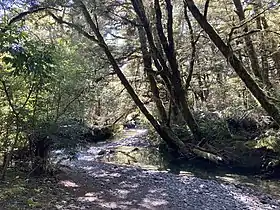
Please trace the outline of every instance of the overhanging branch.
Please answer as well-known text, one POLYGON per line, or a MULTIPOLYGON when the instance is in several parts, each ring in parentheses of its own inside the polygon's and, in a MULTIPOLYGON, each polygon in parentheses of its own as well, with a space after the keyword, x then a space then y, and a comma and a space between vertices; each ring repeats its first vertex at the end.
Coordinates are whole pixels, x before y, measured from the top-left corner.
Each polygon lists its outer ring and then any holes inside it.
POLYGON ((38 13, 39 12, 43 11, 50 8, 46 7, 34 7, 36 8, 32 8, 27 11, 21 13, 14 17, 8 22, 8 26, 9 26, 14 23, 21 20, 21 19, 30 14, 38 13))
POLYGON ((32 8, 31 8, 27 11, 22 12, 17 15, 11 19, 5 27, 1 29, 1 33, 5 33, 13 23, 17 22, 21 20, 28 15, 36 13, 47 10, 48 9, 52 9, 49 7, 34 7, 32 8))
POLYGON ((48 10, 48 13, 57 23, 61 24, 65 24, 79 32, 79 33, 83 35, 90 40, 95 41, 93 42, 99 43, 99 42, 95 37, 95 36, 90 34, 81 28, 81 26, 68 22, 64 20, 60 17, 56 16, 56 15, 49 11, 48 10))

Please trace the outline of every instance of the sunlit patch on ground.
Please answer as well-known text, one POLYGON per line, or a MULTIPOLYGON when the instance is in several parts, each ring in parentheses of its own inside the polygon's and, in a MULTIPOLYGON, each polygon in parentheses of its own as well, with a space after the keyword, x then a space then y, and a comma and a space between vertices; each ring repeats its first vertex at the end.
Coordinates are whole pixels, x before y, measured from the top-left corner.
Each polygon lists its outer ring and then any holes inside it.
POLYGON ((126 196, 131 192, 129 190, 121 189, 117 189, 116 192, 119 196, 119 197, 124 198, 128 197, 126 196))
POLYGON ((135 182, 135 183, 128 182, 126 181, 122 181, 121 183, 120 181, 120 186, 122 186, 124 188, 132 188, 137 189, 139 186, 139 184, 135 182))
POLYGON ((69 180, 63 180, 58 183, 62 185, 65 187, 71 187, 76 188, 74 187, 78 187, 80 186, 75 183, 69 180))
POLYGON ((144 198, 142 203, 139 205, 148 209, 160 209, 157 207, 162 207, 160 208, 164 209, 164 206, 168 204, 168 202, 166 200, 153 198, 145 197, 147 198, 144 198), (158 208, 155 208, 156 207, 158 208))
POLYGON ((195 175, 191 172, 187 171, 180 171, 179 175, 184 176, 193 176, 195 175))
POLYGON ((99 200, 98 195, 96 193, 92 192, 88 193, 87 193, 84 195, 86 196, 80 197, 76 200, 83 202, 94 202, 99 200))
POLYGON ((94 156, 90 155, 80 155, 79 159, 78 157, 79 160, 92 161, 96 160, 96 158, 94 156))

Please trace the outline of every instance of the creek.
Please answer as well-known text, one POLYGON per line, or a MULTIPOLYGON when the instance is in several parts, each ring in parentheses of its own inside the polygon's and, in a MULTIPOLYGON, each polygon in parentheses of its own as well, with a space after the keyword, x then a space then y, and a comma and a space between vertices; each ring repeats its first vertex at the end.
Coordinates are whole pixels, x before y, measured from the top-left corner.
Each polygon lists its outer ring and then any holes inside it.
POLYGON ((107 141, 89 145, 89 146, 78 153, 78 160, 97 161, 122 165, 130 165, 149 170, 164 171, 177 174, 181 176, 194 176, 205 179, 217 180, 222 182, 229 183, 242 187, 245 186, 256 189, 274 196, 279 199, 280 197, 280 180, 276 180, 262 179, 258 176, 246 175, 246 173, 234 173, 229 169, 223 167, 219 167, 209 163, 194 159, 189 161, 175 159, 170 155, 161 153, 158 147, 155 143, 154 136, 150 136, 148 130, 144 129, 127 129, 127 130, 107 141))

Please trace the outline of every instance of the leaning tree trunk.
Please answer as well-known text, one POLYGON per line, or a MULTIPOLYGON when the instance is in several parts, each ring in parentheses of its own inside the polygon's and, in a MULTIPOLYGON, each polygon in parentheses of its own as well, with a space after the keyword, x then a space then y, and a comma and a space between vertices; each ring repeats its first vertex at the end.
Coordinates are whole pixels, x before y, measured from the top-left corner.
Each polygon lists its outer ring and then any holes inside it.
POLYGON ((155 0, 156 14, 158 20, 156 24, 161 42, 166 56, 167 57, 172 74, 172 79, 171 79, 174 90, 176 100, 178 100, 180 109, 181 108, 184 119, 192 132, 196 141, 201 143, 202 137, 202 133, 188 105, 185 91, 183 87, 181 76, 177 59, 176 55, 174 39, 173 28, 173 5, 171 4, 171 0, 165 0, 166 5, 167 17, 167 38, 165 37, 161 19, 162 17, 159 1, 155 0))
POLYGON ((185 156, 189 156, 191 152, 189 148, 171 131, 168 127, 160 125, 158 122, 151 114, 147 109, 144 104, 140 99, 123 73, 117 63, 117 62, 111 52, 104 39, 90 15, 86 7, 82 1, 78 0, 77 1, 79 4, 85 18, 87 22, 93 31, 96 37, 97 38, 93 40, 96 41, 103 50, 107 57, 112 67, 116 73, 121 82, 131 97, 134 102, 143 114, 161 137, 170 147, 175 148, 185 156))
POLYGON ((228 46, 225 43, 210 24, 208 22, 204 16, 200 12, 193 0, 185 0, 184 2, 186 3, 193 16, 208 35, 213 42, 216 46, 221 52, 231 65, 237 74, 245 84, 252 94, 257 100, 269 115, 274 119, 276 123, 280 125, 280 114, 278 108, 272 103, 264 92, 258 85, 252 77, 248 72, 241 61, 237 57, 234 53, 232 49, 228 46))
POLYGON ((84 4, 81 0, 77 0, 74 2, 78 3, 85 18, 91 29, 95 35, 93 36, 91 35, 80 27, 72 23, 63 20, 52 13, 52 12, 48 11, 48 14, 55 19, 58 23, 62 24, 66 24, 70 27, 76 30, 84 36, 90 40, 98 44, 103 50, 107 57, 107 58, 116 74, 134 102, 143 114, 151 124, 159 135, 165 141, 168 146, 174 148, 185 157, 189 157, 190 154, 195 154, 200 157, 202 157, 214 162, 219 163, 225 161, 222 157, 205 151, 198 146, 193 145, 189 144, 185 144, 182 140, 178 138, 170 128, 165 125, 159 124, 157 120, 152 116, 143 103, 139 98, 118 65, 116 60, 113 56, 103 37, 98 29, 89 12, 84 4))

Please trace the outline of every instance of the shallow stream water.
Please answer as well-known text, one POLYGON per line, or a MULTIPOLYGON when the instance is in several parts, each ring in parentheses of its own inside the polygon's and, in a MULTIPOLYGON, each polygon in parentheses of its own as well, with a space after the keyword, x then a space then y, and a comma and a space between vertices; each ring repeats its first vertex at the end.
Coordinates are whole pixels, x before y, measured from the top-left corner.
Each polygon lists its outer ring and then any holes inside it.
POLYGON ((280 180, 264 180, 255 176, 249 176, 232 173, 231 171, 224 168, 220 168, 209 164, 202 165, 194 160, 188 162, 175 160, 170 156, 165 155, 161 153, 151 137, 148 134, 148 130, 142 129, 130 129, 123 132, 123 133, 106 142, 102 142, 92 145, 78 153, 78 160, 97 161, 125 165, 131 165, 151 170, 164 171, 177 174, 181 176, 194 176, 206 179, 212 179, 234 184, 237 186, 248 186, 280 198, 280 180))

